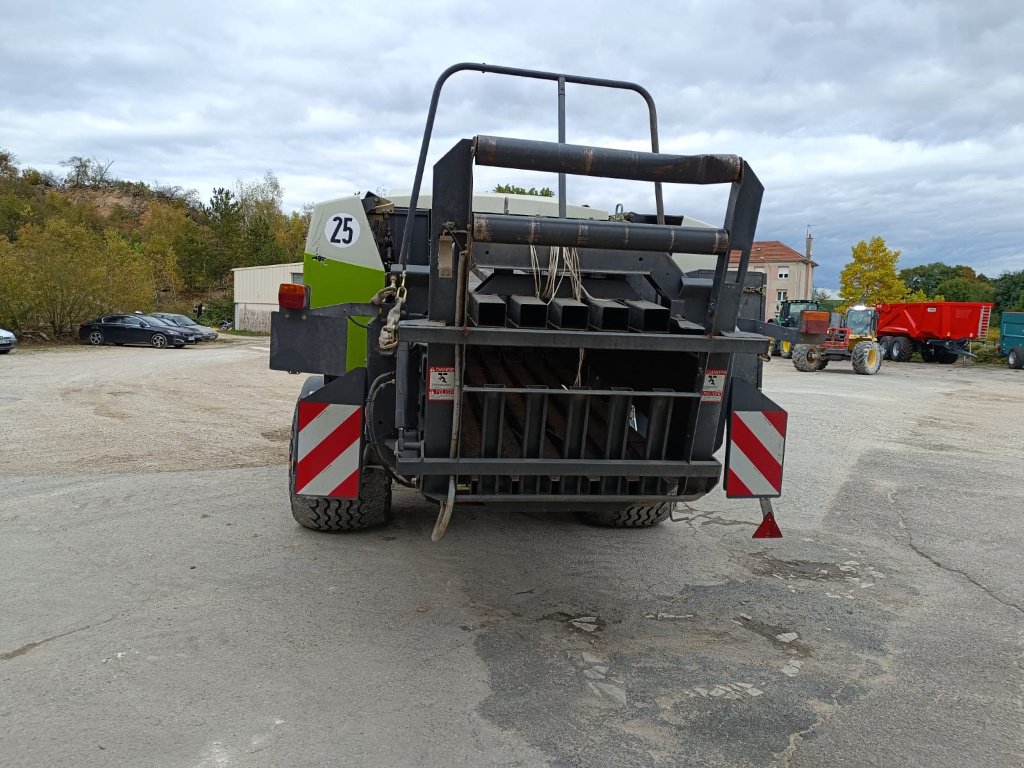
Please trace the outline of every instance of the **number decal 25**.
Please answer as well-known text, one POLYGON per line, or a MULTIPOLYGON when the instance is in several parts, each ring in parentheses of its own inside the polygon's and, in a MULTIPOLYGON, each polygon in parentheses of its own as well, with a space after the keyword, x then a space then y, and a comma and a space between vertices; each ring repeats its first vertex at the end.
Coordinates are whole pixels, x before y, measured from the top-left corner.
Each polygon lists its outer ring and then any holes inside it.
POLYGON ((325 235, 331 245, 340 248, 346 248, 352 245, 360 238, 360 228, 358 220, 352 214, 340 213, 328 218, 324 230, 325 235))

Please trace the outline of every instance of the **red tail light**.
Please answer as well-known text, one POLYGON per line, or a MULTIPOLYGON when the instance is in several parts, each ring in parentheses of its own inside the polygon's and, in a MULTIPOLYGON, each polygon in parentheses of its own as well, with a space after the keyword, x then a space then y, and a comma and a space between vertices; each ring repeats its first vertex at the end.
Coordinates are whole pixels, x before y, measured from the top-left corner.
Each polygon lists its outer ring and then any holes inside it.
POLYGON ((309 307, 310 293, 308 286, 292 283, 281 283, 279 289, 278 298, 280 307, 290 309, 304 309, 309 307))

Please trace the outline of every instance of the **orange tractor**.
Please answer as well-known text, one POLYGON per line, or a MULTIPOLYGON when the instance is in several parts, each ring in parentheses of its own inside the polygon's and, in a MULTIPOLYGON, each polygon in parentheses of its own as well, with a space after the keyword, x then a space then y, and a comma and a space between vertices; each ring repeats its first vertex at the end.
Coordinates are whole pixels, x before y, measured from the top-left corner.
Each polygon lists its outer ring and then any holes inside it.
POLYGON ((824 322, 828 326, 823 340, 815 345, 799 344, 794 347, 792 357, 794 365, 799 371, 808 372, 823 370, 832 360, 850 360, 856 374, 873 375, 880 369, 884 353, 877 341, 878 312, 874 309, 859 305, 850 309, 842 319, 841 325, 830 325, 828 312, 805 312, 804 317, 807 324, 824 322))

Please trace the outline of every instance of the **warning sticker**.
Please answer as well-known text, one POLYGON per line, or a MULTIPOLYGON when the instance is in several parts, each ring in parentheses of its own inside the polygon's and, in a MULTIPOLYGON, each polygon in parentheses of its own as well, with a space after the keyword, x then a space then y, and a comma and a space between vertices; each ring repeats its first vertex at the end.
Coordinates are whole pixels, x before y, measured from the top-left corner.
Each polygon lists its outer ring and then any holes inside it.
POLYGON ((705 373, 701 396, 701 402, 722 402, 727 373, 724 369, 721 370, 709 369, 705 373))
POLYGON ((435 401, 454 401, 454 367, 446 366, 434 366, 429 368, 428 383, 428 400, 435 401))

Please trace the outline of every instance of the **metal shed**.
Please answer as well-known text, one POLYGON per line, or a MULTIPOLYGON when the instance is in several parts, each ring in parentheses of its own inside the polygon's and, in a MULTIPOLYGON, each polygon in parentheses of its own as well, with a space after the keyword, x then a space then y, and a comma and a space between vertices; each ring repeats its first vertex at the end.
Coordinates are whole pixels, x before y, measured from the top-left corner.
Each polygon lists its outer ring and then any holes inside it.
POLYGON ((233 269, 234 301, 234 327, 241 330, 270 332, 270 313, 278 308, 278 288, 281 283, 293 282, 302 284, 303 280, 303 262, 240 268, 233 269))

